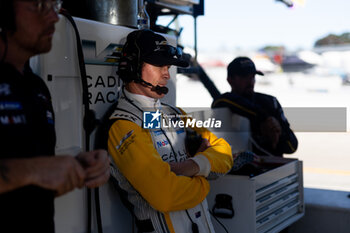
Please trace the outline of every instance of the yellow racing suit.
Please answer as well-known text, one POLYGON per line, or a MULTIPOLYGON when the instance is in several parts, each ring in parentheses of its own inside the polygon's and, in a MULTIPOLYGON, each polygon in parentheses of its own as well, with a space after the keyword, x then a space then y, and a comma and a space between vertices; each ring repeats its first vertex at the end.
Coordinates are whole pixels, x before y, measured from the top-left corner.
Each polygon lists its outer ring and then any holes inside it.
POLYGON ((223 175, 229 171, 233 164, 231 149, 225 140, 217 137, 205 128, 193 128, 210 142, 211 146, 204 151, 196 154, 193 158, 188 157, 185 146, 185 138, 186 134, 184 128, 177 127, 173 128, 143 129, 143 112, 148 111, 161 112, 163 116, 185 114, 178 109, 161 103, 159 100, 131 93, 124 89, 116 108, 110 119, 114 121, 109 131, 108 148, 116 166, 116 170, 114 175, 117 180, 122 200, 132 212, 136 218, 136 222, 139 232, 176 233, 191 233, 193 223, 197 223, 200 233, 213 233, 214 231, 210 218, 206 197, 210 188, 207 177, 223 175), (200 172, 194 177, 179 176, 170 170, 169 162, 180 162, 188 159, 193 159, 200 168, 200 172))

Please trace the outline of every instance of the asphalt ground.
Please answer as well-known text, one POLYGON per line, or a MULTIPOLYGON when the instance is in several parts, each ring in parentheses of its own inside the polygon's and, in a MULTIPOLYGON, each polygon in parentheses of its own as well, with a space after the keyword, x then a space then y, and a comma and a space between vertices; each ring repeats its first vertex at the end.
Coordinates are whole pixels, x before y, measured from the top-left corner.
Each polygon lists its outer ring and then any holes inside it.
POLYGON ((296 158, 303 161, 303 171, 304 187, 312 188, 325 189, 344 191, 350 191, 350 132, 345 133, 295 133, 299 141, 299 145, 298 150, 293 154, 283 156, 285 157, 292 158, 296 158))

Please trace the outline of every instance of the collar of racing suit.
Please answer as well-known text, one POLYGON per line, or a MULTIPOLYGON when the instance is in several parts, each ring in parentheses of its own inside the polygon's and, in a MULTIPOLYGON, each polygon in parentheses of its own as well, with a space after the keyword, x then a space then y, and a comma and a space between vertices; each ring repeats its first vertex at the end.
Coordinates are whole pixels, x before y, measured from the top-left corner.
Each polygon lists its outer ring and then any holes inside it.
POLYGON ((139 107, 144 108, 152 108, 152 110, 157 110, 157 109, 161 110, 162 108, 160 100, 146 96, 138 94, 135 94, 128 91, 124 88, 124 94, 126 97, 126 98, 130 100, 139 107))

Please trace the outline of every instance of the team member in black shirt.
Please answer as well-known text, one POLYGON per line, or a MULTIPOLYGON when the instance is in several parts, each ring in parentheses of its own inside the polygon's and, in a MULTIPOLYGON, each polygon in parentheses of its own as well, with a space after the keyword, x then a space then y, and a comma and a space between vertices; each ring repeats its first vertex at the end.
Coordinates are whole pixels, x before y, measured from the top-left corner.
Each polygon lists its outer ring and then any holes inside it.
POLYGON ((255 74, 263 75, 262 71, 257 70, 252 60, 247 57, 238 57, 232 61, 227 68, 228 74, 227 80, 233 90, 229 93, 225 93, 215 99, 212 105, 213 108, 224 107, 229 107, 232 112, 246 117, 250 120, 250 124, 253 142, 253 151, 259 155, 272 155, 281 157, 285 153, 289 154, 295 152, 298 145, 298 141, 290 127, 280 104, 276 98, 272 96, 260 93, 254 92, 255 78, 255 74))
POLYGON ((57 14, 60 7, 60 0, 5 0, 0 3, 0 130, 0 232, 54 232, 53 218, 54 214, 54 197, 64 194, 74 189, 86 186, 91 188, 104 184, 109 178, 109 162, 106 151, 102 150, 81 153, 75 157, 68 155, 54 156, 55 141, 54 116, 49 92, 44 82, 29 69, 24 67, 29 58, 38 54, 48 52, 51 48, 55 24, 59 19, 57 14))

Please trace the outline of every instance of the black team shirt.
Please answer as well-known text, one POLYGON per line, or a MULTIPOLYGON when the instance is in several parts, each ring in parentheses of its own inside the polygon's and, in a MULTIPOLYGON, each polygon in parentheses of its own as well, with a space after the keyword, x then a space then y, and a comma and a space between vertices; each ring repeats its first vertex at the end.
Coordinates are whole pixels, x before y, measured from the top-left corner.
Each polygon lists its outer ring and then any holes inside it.
MULTIPOLYGON (((255 92, 251 99, 246 98, 231 92, 227 93, 224 93, 212 102, 212 108, 226 107, 230 108, 231 112, 248 118, 250 121, 251 132, 252 136, 263 149, 276 156, 282 157, 284 153, 290 154, 295 152, 298 146, 298 141, 294 133, 290 128, 289 122, 284 115, 283 109, 277 99, 272 96, 255 92), (270 143, 263 138, 260 132, 260 126, 264 120, 265 120, 270 116, 275 117, 280 124, 282 129, 282 133, 276 148, 272 149, 270 143)), ((265 155, 266 153, 253 145, 253 152, 259 155, 265 155)))
MULTIPOLYGON (((53 110, 49 91, 42 79, 28 70, 22 75, 12 66, 1 62, 0 67, 0 167, 1 165, 1 159, 22 158, 29 158, 39 156, 53 156, 56 141, 53 110)), ((39 233, 43 232, 48 233, 54 232, 54 192, 35 186, 30 185, 0 195, 0 232, 4 233, 11 232, 34 232, 39 233)))

